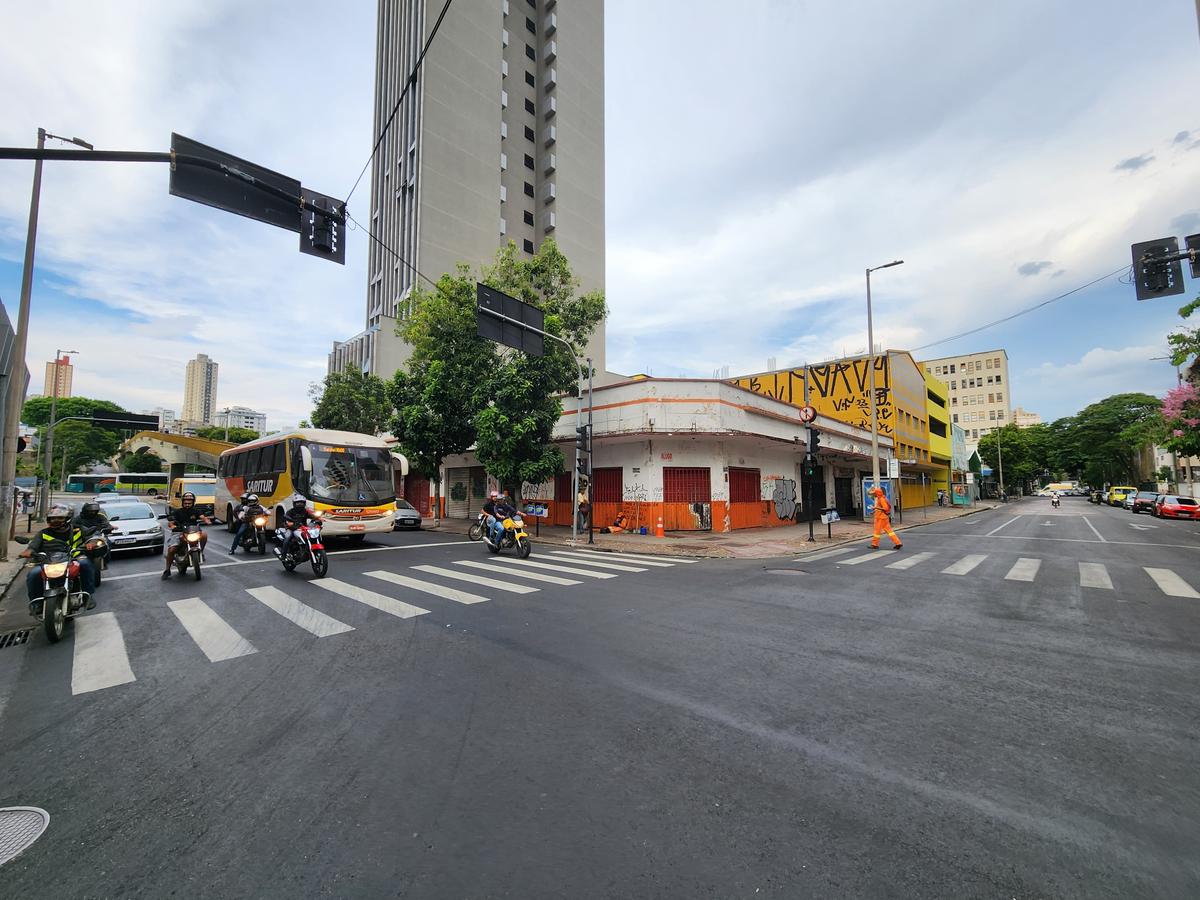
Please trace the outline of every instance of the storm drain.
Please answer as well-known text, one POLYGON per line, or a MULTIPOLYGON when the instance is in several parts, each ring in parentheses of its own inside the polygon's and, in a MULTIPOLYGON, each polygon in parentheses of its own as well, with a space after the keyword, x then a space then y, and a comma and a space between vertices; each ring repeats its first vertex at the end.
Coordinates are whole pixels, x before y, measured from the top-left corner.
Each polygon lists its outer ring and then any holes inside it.
POLYGON ((33 632, 33 629, 29 628, 7 633, 0 636, 0 649, 23 644, 27 642, 33 632))
POLYGON ((50 818, 48 813, 42 809, 30 807, 0 808, 0 867, 12 860, 29 847, 45 832, 50 818))

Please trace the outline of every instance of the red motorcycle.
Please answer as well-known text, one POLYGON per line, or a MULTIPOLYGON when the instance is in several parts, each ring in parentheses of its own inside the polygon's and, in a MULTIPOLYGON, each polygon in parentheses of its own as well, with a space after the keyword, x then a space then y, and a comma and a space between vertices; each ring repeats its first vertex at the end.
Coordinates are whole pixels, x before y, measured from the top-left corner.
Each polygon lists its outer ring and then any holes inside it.
POLYGON ((295 570, 297 566, 305 562, 310 562, 315 577, 320 578, 327 574, 328 568, 327 554, 322 542, 320 512, 315 519, 309 518, 305 524, 294 530, 291 541, 284 544, 286 529, 277 529, 277 535, 282 545, 276 552, 284 568, 290 572, 295 570))

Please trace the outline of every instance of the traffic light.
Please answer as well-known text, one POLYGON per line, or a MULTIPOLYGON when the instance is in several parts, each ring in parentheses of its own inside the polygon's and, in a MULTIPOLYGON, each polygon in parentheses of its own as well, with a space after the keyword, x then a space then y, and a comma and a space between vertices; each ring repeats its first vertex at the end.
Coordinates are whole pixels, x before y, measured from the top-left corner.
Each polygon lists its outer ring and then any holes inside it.
POLYGON ((587 454, 591 452, 590 426, 584 425, 576 428, 576 447, 579 452, 587 454))
POLYGON ((589 464, 588 460, 584 459, 580 459, 577 463, 577 467, 580 477, 590 477, 589 464))
POLYGON ((814 428, 810 426, 808 430, 808 452, 811 457, 816 457, 820 446, 820 433, 814 428))
POLYGON ((808 455, 805 459, 803 471, 806 479, 816 478, 818 472, 818 462, 814 456, 808 455))
POLYGON ((22 436, 18 436, 17 445, 17 452, 22 453, 26 450, 27 444, 26 439, 22 436))

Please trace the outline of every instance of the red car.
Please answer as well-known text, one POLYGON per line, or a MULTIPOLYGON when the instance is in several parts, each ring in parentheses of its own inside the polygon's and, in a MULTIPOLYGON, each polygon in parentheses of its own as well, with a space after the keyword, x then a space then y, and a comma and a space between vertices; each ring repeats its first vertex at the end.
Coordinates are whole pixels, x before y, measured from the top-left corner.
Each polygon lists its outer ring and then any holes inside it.
POLYGON ((1131 503, 1131 509, 1134 514, 1145 512, 1153 514, 1156 503, 1159 496, 1150 491, 1138 491, 1133 497, 1131 503))
POLYGON ((1193 498, 1171 495, 1158 495, 1153 510, 1153 516, 1161 518, 1170 518, 1200 520, 1200 504, 1193 498))

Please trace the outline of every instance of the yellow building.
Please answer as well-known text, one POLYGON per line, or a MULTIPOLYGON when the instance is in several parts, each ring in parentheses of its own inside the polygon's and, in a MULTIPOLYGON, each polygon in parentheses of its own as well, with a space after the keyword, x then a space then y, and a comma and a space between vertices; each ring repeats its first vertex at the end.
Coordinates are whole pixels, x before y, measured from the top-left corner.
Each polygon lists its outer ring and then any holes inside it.
MULTIPOLYGON (((934 464, 931 453, 928 390, 925 374, 907 351, 888 350, 874 358, 878 432, 895 440, 895 452, 901 467, 901 505, 908 508, 927 505, 935 495, 929 479, 938 471, 944 472, 950 456, 948 433, 945 451, 938 456, 947 461, 934 464)), ((808 384, 808 402, 821 414, 858 428, 870 430, 870 374, 868 357, 862 356, 802 367, 761 373, 732 379, 734 384, 796 406, 804 406, 806 380, 808 384)))
POLYGON ((929 446, 931 463, 940 469, 931 474, 932 488, 935 496, 938 489, 950 492, 950 475, 952 464, 952 444, 948 386, 942 381, 926 371, 925 377, 927 396, 927 415, 929 427, 929 446))

